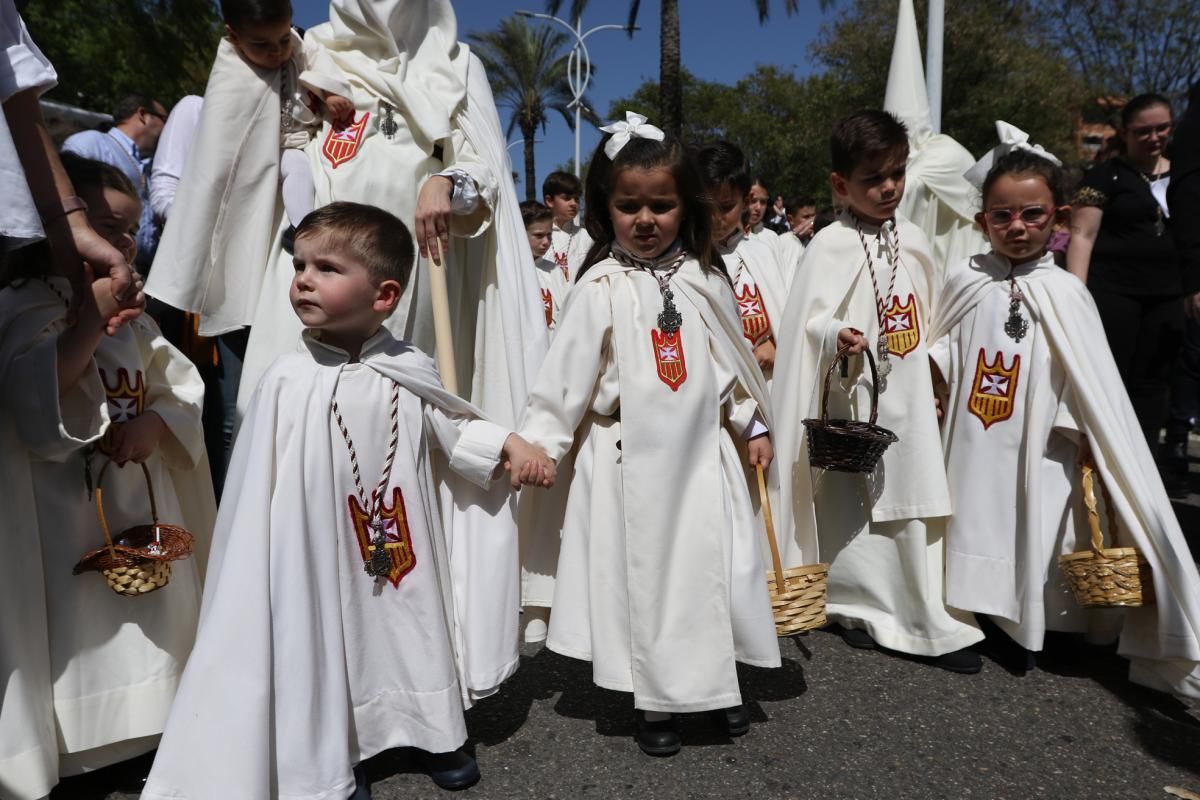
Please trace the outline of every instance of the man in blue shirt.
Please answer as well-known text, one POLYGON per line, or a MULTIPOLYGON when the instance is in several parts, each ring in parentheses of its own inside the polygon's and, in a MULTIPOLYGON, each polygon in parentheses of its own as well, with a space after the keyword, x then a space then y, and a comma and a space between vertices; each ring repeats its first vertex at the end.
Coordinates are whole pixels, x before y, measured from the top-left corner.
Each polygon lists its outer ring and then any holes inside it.
POLYGON ((158 239, 158 230, 149 201, 148 187, 151 159, 167 118, 167 112, 162 104, 145 94, 133 93, 122 99, 113 112, 114 126, 106 132, 95 130, 82 131, 69 137, 62 146, 62 151, 103 162, 119 168, 139 190, 143 207, 137 239, 138 245, 137 263, 144 274, 148 271, 158 239))

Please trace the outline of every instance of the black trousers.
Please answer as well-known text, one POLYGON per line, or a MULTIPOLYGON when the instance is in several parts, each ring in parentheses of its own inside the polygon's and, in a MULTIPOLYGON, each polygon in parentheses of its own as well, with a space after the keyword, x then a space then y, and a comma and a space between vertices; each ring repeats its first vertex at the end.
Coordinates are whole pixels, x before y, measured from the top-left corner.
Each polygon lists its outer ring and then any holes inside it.
POLYGON ((1196 421, 1200 416, 1200 321, 1185 318, 1184 334, 1176 368, 1172 377, 1169 415, 1166 442, 1186 442, 1188 434, 1196 421))
POLYGON ((1097 306, 1110 348, 1144 434, 1155 453, 1161 429, 1167 424, 1170 389, 1183 336, 1184 318, 1182 297, 1176 296, 1148 296, 1130 295, 1089 287, 1097 306))

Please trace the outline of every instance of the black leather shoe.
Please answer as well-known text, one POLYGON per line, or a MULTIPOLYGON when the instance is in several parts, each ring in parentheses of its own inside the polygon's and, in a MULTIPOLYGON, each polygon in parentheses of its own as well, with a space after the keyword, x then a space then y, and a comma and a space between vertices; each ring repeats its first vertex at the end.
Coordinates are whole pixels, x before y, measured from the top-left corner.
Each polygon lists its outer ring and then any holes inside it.
POLYGON ((641 750, 648 755, 665 757, 677 754, 681 748, 681 742, 677 729, 676 722, 673 717, 666 720, 650 722, 645 719, 645 712, 636 710, 637 742, 641 750))
POLYGON ((353 772, 355 780, 355 789, 347 800, 371 800, 371 792, 369 783, 363 766, 360 764, 354 767, 353 772))
POLYGON ((977 652, 965 648, 936 657, 931 661, 935 666, 948 671, 964 674, 976 674, 982 669, 982 658, 977 652))
POLYGON ((729 736, 734 737, 742 736, 748 732, 751 722, 750 715, 744 704, 732 707, 709 712, 718 725, 727 732, 729 736))
POLYGON ((846 644, 857 649, 878 649, 877 643, 867 631, 862 629, 848 628, 842 626, 840 632, 841 636, 846 644))
POLYGON ((420 759, 423 767, 437 786, 446 790, 459 790, 469 788, 480 780, 481 774, 476 760, 469 754, 460 749, 445 753, 430 753, 420 750, 420 759))

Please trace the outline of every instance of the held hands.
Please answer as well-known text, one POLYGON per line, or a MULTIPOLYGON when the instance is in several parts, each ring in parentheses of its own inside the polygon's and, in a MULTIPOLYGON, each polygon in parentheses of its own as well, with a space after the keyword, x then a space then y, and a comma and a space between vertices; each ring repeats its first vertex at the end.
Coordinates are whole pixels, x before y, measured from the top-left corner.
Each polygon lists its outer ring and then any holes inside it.
POLYGON ((504 445, 504 469, 509 472, 511 484, 514 490, 519 490, 522 485, 534 485, 549 488, 554 485, 556 474, 555 464, 541 447, 532 444, 513 432, 507 438, 504 445))
POLYGON ((768 468, 773 460, 774 454, 772 445, 770 441, 769 434, 764 433, 747 441, 748 460, 751 467, 761 464, 764 470, 768 468))
POLYGON ((842 329, 838 332, 837 341, 839 349, 849 346, 848 354, 853 355, 861 354, 869 346, 866 338, 861 331, 856 329, 847 327, 842 329))
POLYGON ((448 177, 436 175, 429 178, 421 188, 417 202, 415 218, 415 238, 422 256, 440 265, 442 261, 441 253, 448 249, 453 181, 448 177))
POLYGON ((767 372, 772 369, 775 361, 776 351, 776 347, 773 339, 767 339, 754 347, 753 353, 762 371, 767 372))
POLYGON ((355 107, 350 99, 334 94, 326 94, 324 101, 328 117, 335 129, 340 130, 353 123, 355 112, 355 107))
POLYGON ((120 467, 129 462, 142 463, 156 450, 161 439, 166 430, 166 424, 158 414, 153 411, 147 411, 126 423, 114 426, 109 446, 112 460, 120 467))

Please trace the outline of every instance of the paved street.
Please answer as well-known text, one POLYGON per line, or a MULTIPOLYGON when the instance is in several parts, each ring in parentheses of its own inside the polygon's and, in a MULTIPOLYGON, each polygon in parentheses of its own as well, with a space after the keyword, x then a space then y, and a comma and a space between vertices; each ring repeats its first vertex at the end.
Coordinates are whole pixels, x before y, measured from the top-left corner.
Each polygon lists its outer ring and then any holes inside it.
MULTIPOLYGON (((530 645, 523 648, 522 668, 500 693, 469 712, 469 726, 484 780, 463 798, 666 798, 873 798, 934 800, 938 798, 1169 800, 1165 785, 1200 793, 1200 714, 1165 696, 1134 687, 1125 680, 1125 663, 1111 652, 1060 641, 1041 659, 1038 669, 1022 675, 1010 671, 989 651, 982 674, 957 676, 906 659, 850 649, 835 634, 817 632, 781 642, 785 666, 778 670, 744 669, 743 688, 756 722, 748 735, 735 741, 720 737, 702 714, 683 719, 684 752, 668 760, 642 756, 632 738, 632 706, 627 696, 594 688, 589 666, 530 645)), ((385 753, 369 762, 375 799, 449 797, 415 769, 404 752, 385 753)), ((137 796, 114 790, 119 777, 106 771, 62 784, 52 797, 73 800, 127 799, 137 796)), ((1200 521, 1200 494, 1179 510, 1196 552, 1200 521)))

